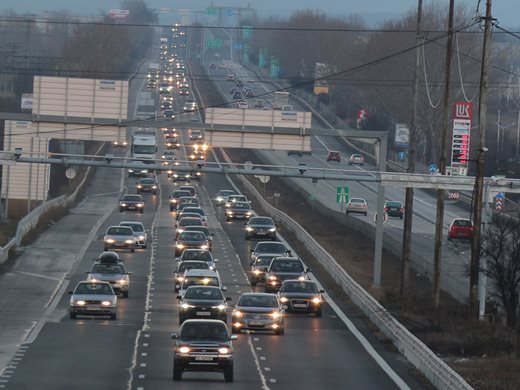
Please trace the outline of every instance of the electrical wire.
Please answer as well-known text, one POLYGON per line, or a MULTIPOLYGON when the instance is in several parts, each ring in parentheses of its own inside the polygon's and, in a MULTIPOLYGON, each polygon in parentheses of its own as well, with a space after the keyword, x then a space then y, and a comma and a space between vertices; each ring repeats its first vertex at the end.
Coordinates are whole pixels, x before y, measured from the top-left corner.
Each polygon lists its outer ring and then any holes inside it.
POLYGON ((423 69, 425 85, 427 97, 430 105, 433 109, 435 109, 439 106, 441 99, 439 95, 439 100, 437 104, 434 104, 432 100, 430 91, 428 83, 427 73, 426 66, 425 50, 424 45, 422 47, 421 45, 422 56, 423 62, 422 60, 423 65, 423 69))
POLYGON ((468 102, 472 102, 475 98, 476 97, 479 90, 478 87, 476 90, 472 98, 468 100, 464 86, 464 82, 462 76, 459 45, 458 32, 456 35, 455 33, 455 37, 457 56, 458 70, 461 88, 464 99, 468 102))

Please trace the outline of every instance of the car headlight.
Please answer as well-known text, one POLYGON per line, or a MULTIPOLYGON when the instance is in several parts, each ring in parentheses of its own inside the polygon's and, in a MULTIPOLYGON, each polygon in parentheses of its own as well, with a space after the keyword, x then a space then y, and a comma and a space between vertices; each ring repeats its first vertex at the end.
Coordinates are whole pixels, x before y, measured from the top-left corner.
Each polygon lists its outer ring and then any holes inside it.
POLYGON ((205 285, 209 284, 211 281, 209 278, 205 278, 201 280, 202 284, 205 285))
POLYGON ((182 276, 177 276, 176 280, 180 282, 184 281, 184 277, 182 276))
POLYGON ((177 231, 177 233, 182 234, 180 233, 184 232, 184 229, 182 228, 178 228, 177 231))
POLYGON ((228 211, 227 209, 226 214, 231 215, 233 215, 233 212, 229 210, 228 211))
POLYGON ((217 196, 216 201, 221 202, 223 201, 223 198, 222 197, 218 197, 217 196))
POLYGON ((122 203, 121 206, 125 207, 128 205, 126 203, 122 203))
POLYGON ((276 319, 280 317, 281 315, 281 313, 279 312, 272 312, 271 315, 273 319, 276 319))
POLYGON ((237 310, 236 310, 232 312, 233 316, 238 317, 238 318, 242 317, 243 313, 241 311, 237 310))
POLYGON ((179 249, 182 249, 186 246, 182 244, 178 244, 175 246, 179 249))
POLYGON ((273 275, 271 275, 270 277, 269 275, 269 280, 273 280, 273 281, 277 279, 277 277, 273 275))
POLYGON ((137 185, 137 189, 138 188, 140 189, 144 187, 141 185, 137 185))
POLYGON ((248 216, 252 215, 252 212, 248 211, 249 212, 246 212, 247 217, 248 216))
POLYGON ((126 242, 124 243, 129 244, 133 244, 134 242, 134 240, 131 240, 129 239, 124 241, 126 242))
POLYGON ((285 303, 289 301, 290 300, 286 297, 281 297, 280 300, 281 302, 285 303))
POLYGON ((117 282, 120 284, 127 284, 127 280, 123 278, 123 279, 118 280, 117 282))
POLYGON ((178 178, 178 174, 174 174, 173 176, 174 178, 178 178))
POLYGON ((322 302, 320 297, 316 297, 312 299, 312 303, 316 304, 320 304, 322 302))
POLYGON ((299 281, 303 281, 306 280, 306 277, 303 275, 299 276, 298 279, 299 281))
POLYGON ((218 348, 219 355, 220 354, 229 354, 231 350, 229 349, 231 348, 225 347, 222 347, 218 348))
POLYGON ((187 304, 188 303, 183 303, 182 305, 181 303, 181 308, 185 310, 190 308, 194 308, 195 306, 187 304))
POLYGON ((185 354, 190 352, 190 348, 186 346, 183 346, 178 349, 179 354, 180 353, 181 353, 185 354))
POLYGON ((74 302, 74 304, 79 306, 83 306, 87 303, 86 302, 82 300, 77 300, 79 301, 74 302))
POLYGON ((103 301, 101 302, 102 306, 108 306, 112 305, 112 302, 110 301, 103 301))
POLYGON ((158 187, 155 185, 151 187, 153 188, 151 189, 156 189, 158 187))
POLYGON ((246 226, 246 231, 250 232, 254 230, 253 228, 248 226, 247 228, 246 226))
POLYGON ((90 274, 87 278, 87 280, 93 282, 97 282, 97 279, 96 278, 91 276, 90 274))
POLYGON ((276 230, 276 228, 272 227, 274 228, 270 228, 269 231, 271 232, 275 232, 276 230))
POLYGON ((226 305, 222 304, 217 305, 219 306, 213 306, 212 309, 217 309, 221 311, 225 310, 226 309, 226 305))
POLYGON ((171 199, 170 201, 173 203, 177 203, 177 199, 171 199))
POLYGON ((139 235, 141 236, 138 236, 139 241, 140 240, 144 240, 145 239, 144 235, 139 235))
POLYGON ((204 250, 208 249, 208 245, 206 244, 202 245, 199 247, 204 250))
POLYGON ((110 244, 115 242, 115 240, 113 239, 107 238, 109 239, 105 239, 105 242, 110 243, 110 244))
POLYGON ((138 203, 137 206, 138 207, 142 207, 145 206, 141 203, 138 203))

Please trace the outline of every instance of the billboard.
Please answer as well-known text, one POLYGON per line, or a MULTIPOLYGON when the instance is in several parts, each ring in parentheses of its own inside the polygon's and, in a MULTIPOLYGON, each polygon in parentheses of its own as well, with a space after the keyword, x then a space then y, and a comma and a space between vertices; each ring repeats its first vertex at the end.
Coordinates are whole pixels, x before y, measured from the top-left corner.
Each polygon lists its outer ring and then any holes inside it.
POLYGON ((452 147, 452 153, 451 166, 454 168, 458 168, 457 172, 462 172, 464 175, 467 174, 467 170, 469 163, 469 153, 472 118, 472 102, 455 102, 453 112, 453 124, 452 147))
POLYGON ((323 78, 330 74, 329 66, 324 63, 315 63, 314 82, 314 95, 325 94, 329 94, 329 88, 328 81, 323 78))

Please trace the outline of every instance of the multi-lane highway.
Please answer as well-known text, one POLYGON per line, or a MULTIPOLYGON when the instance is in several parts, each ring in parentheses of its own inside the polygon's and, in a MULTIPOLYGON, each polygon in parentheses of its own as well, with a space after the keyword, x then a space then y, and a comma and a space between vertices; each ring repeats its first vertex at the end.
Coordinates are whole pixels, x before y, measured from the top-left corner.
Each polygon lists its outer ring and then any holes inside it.
MULTIPOLYGON (((0 379, 0 388, 15 389, 85 389, 90 388, 137 389, 164 389, 173 387, 172 369, 173 343, 169 334, 179 330, 178 315, 179 306, 173 286, 174 254, 174 213, 169 211, 168 196, 175 187, 164 174, 158 177, 160 188, 158 195, 145 195, 145 213, 118 212, 117 201, 121 193, 136 193, 136 180, 127 178, 125 172, 107 169, 98 169, 83 202, 74 209, 69 216, 59 221, 26 251, 23 257, 0 281, 0 310, 3 329, 7 325, 11 332, 0 334, 0 354, 3 358, 0 379), (141 221, 149 232, 149 248, 120 253, 128 270, 132 272, 129 298, 119 298, 117 321, 103 318, 83 317, 74 320, 68 318, 69 291, 81 280, 103 248, 102 236, 108 226, 116 225, 123 220, 141 221)), ((363 338, 350 327, 350 322, 340 307, 328 297, 323 311, 323 317, 287 315, 285 336, 252 332, 240 334, 235 344, 235 380, 233 384, 225 383, 222 374, 185 373, 182 382, 175 383, 175 388, 212 388, 269 389, 294 387, 305 389, 324 388, 328 389, 351 388, 367 389, 422 388, 409 373, 410 367, 397 353, 388 350, 372 336, 362 321, 355 321, 363 338)), ((220 175, 207 175, 197 187, 199 198, 209 217, 208 225, 214 234, 213 253, 219 259, 218 269, 233 305, 241 294, 252 290, 247 278, 250 250, 255 242, 244 240, 244 225, 241 221, 226 222, 221 208, 216 207, 212 199, 218 190, 235 187, 227 178, 220 175)), ((131 100, 135 102, 144 93, 143 80, 132 81, 131 100)), ((162 134, 158 130, 159 148, 164 149, 162 134)), ((177 108, 182 107, 183 98, 176 96, 177 108)), ((185 150, 180 150, 179 157, 185 158, 185 150)), ((263 286, 257 286, 254 291, 263 291, 263 286)), ((186 142, 187 132, 180 135, 186 142)), ((133 116, 138 109, 133 105, 133 116)))

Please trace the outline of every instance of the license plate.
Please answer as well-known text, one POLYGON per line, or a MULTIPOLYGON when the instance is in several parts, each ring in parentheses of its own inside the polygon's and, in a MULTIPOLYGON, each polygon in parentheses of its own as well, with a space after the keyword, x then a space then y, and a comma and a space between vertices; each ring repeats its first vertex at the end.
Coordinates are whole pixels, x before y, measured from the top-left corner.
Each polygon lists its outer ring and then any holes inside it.
POLYGON ((87 306, 87 310, 92 311, 96 311, 100 310, 100 307, 96 306, 87 306))
POLYGON ((196 315, 201 316, 209 316, 212 314, 209 312, 198 311, 197 313, 196 311, 196 315))
POLYGON ((131 206, 126 207, 130 210, 134 210, 137 208, 133 206, 131 206))
POLYGON ((263 232, 257 232, 258 235, 264 235, 267 233, 263 232))
POLYGON ((292 307, 299 308, 306 308, 307 306, 306 304, 296 303, 292 305, 294 306, 292 307))
POLYGON ((195 356, 195 360, 200 361, 211 361, 213 360, 213 356, 195 356))
POLYGON ((264 324, 264 322, 262 321, 249 321, 249 325, 252 326, 263 326, 264 324))

